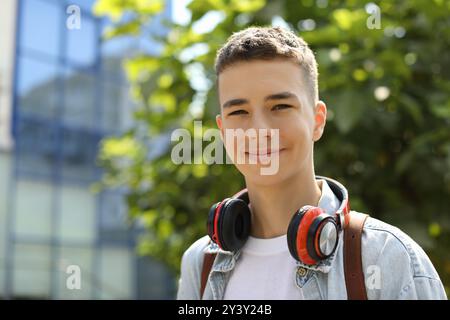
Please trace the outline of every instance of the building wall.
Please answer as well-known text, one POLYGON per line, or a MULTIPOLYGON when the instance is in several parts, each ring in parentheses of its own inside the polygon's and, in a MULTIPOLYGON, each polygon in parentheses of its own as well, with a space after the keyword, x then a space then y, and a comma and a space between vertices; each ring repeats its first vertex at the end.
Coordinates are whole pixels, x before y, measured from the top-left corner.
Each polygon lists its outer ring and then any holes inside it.
POLYGON ((12 147, 11 128, 12 106, 12 86, 15 45, 15 30, 16 0, 6 0, 2 2, 2 8, 0 11, 0 46, 2 49, 0 51, 0 296, 4 296, 5 286, 5 271, 7 240, 7 202, 9 175, 12 166, 11 161, 12 161, 10 151, 12 147))
POLYGON ((7 213, 7 206, 8 202, 6 201, 8 193, 8 174, 11 170, 11 159, 10 154, 0 150, 0 296, 4 296, 5 286, 5 278, 6 274, 5 270, 6 258, 7 236, 7 225, 6 221, 7 213))
POLYGON ((11 137, 10 122, 12 111, 12 80, 14 61, 15 33, 16 0, 4 0, 2 3, 2 10, 0 10, 0 47, 2 48, 0 51, 0 150, 7 150, 11 148, 12 141, 11 137))
POLYGON ((96 157, 100 140, 107 135, 120 133, 132 124, 131 115, 134 106, 128 98, 128 89, 120 61, 133 47, 133 41, 127 39, 103 43, 100 38, 102 30, 107 22, 91 15, 89 10, 94 0, 57 1, 53 0, 7 0, 0 11, 0 39, 7 50, 0 52, 2 83, 9 84, 2 90, 0 109, 0 219, 0 295, 7 298, 98 299, 173 298, 174 281, 163 267, 152 260, 138 257, 135 252, 137 229, 127 224, 124 190, 106 190, 99 193, 92 193, 91 185, 101 177, 101 168, 96 166, 96 157), (66 25, 68 4, 77 4, 81 9, 81 30, 70 30, 66 25), (71 264, 81 269, 81 289, 70 290, 66 284, 70 275, 66 272, 71 264), (159 290, 145 290, 145 286, 155 287, 159 290))

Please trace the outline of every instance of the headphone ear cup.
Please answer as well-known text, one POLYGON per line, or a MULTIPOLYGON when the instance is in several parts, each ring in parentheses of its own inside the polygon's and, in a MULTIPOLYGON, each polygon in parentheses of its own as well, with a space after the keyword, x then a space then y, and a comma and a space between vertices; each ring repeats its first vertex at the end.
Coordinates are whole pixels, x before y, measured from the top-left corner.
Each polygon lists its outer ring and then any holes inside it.
POLYGON ((288 227, 287 236, 288 247, 290 252, 291 256, 298 261, 301 261, 299 257, 298 251, 297 248, 297 238, 299 226, 304 215, 306 207, 303 207, 297 211, 291 219, 291 220, 288 227))
POLYGON ((288 246, 293 257, 297 260, 308 265, 313 265, 322 259, 313 251, 309 250, 308 243, 310 236, 310 229, 311 225, 316 218, 318 216, 324 212, 320 207, 307 206, 303 206, 291 220, 292 226, 290 225, 288 229, 288 246))
POLYGON ((207 223, 207 231, 209 236, 212 241, 217 242, 216 239, 216 237, 214 233, 214 223, 215 215, 217 207, 220 203, 220 201, 212 206, 211 207, 208 214, 207 223))
POLYGON ((221 249, 222 247, 223 242, 221 239, 220 219, 221 214, 223 207, 230 199, 231 198, 227 198, 222 201, 212 206, 209 211, 207 225, 208 233, 212 241, 216 243, 221 249))
POLYGON ((315 218, 311 224, 308 231, 307 244, 308 253, 316 260, 322 260, 327 258, 333 254, 337 246, 338 242, 338 230, 336 222, 333 217, 327 214, 323 213, 315 218))
POLYGON ((218 227, 218 237, 224 251, 235 251, 243 247, 250 233, 251 223, 251 213, 246 202, 240 199, 230 199, 219 209, 217 225, 218 227))

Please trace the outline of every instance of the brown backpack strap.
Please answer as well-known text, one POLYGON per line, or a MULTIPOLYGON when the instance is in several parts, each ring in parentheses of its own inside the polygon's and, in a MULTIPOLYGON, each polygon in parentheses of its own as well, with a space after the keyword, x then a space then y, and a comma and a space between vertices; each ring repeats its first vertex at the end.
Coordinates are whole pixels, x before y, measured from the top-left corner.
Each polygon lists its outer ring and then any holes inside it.
POLYGON ((348 300, 367 300, 367 294, 365 285, 365 281, 362 263, 361 248, 361 239, 364 223, 368 216, 364 214, 352 211, 349 215, 350 220, 348 225, 344 230, 344 264, 345 278, 348 300))
POLYGON ((201 277, 200 298, 201 301, 203 294, 206 287, 206 284, 208 280, 209 274, 216 256, 216 254, 214 253, 205 253, 204 256, 202 271, 201 277))

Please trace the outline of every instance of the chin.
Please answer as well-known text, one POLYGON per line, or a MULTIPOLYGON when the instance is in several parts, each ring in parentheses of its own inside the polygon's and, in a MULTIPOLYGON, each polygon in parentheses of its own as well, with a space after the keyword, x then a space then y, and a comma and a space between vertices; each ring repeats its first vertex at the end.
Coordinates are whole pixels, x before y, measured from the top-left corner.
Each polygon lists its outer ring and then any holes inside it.
POLYGON ((260 169, 260 165, 255 168, 245 168, 248 170, 240 170, 248 184, 263 186, 270 186, 279 184, 288 178, 288 173, 283 170, 279 167, 278 171, 274 174, 262 175, 260 169))

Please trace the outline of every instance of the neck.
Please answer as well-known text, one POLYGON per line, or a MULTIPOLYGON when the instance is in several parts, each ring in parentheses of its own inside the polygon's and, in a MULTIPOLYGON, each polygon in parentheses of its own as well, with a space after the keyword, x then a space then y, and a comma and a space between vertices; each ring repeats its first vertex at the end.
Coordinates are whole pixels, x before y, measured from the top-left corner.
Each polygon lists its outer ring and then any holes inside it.
POLYGON ((272 238, 286 234, 289 223, 294 213, 304 205, 308 205, 317 206, 321 195, 321 186, 316 182, 313 169, 304 172, 300 172, 296 175, 280 182, 279 184, 267 186, 254 184, 250 181, 246 181, 249 196, 252 218, 251 235, 258 238, 272 238))

